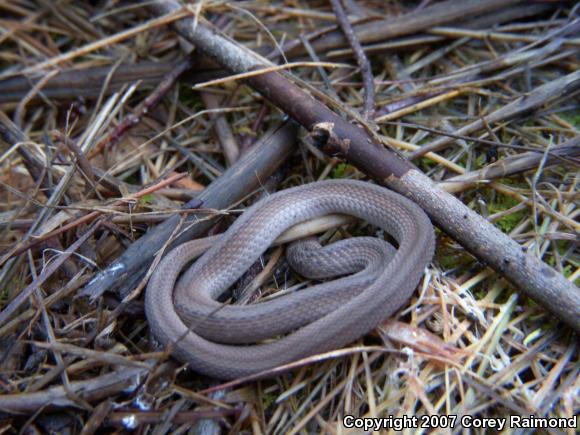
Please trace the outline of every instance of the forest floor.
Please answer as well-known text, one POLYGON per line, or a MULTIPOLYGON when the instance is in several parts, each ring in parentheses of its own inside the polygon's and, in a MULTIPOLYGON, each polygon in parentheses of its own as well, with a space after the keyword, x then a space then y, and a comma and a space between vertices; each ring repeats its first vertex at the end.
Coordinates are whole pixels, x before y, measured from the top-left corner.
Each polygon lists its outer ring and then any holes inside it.
MULTIPOLYGON (((350 0, 342 3, 371 67, 362 72, 329 2, 274 1, 198 2, 178 14, 158 15, 132 2, 16 0, 0 5, 0 433, 94 433, 132 431, 139 433, 348 433, 343 416, 393 418, 418 417, 407 433, 457 433, 490 417, 507 423, 503 432, 530 432, 509 426, 509 416, 571 419, 580 412, 578 339, 573 330, 467 251, 449 235, 437 229, 436 254, 408 305, 369 335, 339 351, 303 360, 291 370, 263 380, 215 381, 176 361, 152 339, 144 309, 144 294, 158 249, 143 247, 140 272, 95 289, 94 285, 127 248, 172 216, 197 216, 201 222, 196 237, 223 232, 245 207, 273 191, 323 179, 370 179, 353 165, 320 152, 305 129, 294 129, 276 144, 284 155, 266 163, 262 170, 239 179, 227 169, 281 129, 287 115, 244 82, 200 54, 170 25, 190 13, 209 22, 239 43, 284 67, 294 82, 348 120, 357 115, 389 147, 414 163, 424 174, 576 285, 580 285, 579 224, 580 143, 579 74, 580 24, 576 2, 469 1, 465 2, 350 0), (220 180, 239 186, 235 197, 220 180), (448 17, 464 8, 461 19, 448 17)), ((281 247, 269 249, 234 287, 232 299, 256 300, 304 281, 287 267, 281 247)), ((329 241, 354 235, 376 235, 376 229, 360 222, 324 230, 320 239, 329 241)), ((576 433, 573 428, 545 428, 546 433, 576 433)))

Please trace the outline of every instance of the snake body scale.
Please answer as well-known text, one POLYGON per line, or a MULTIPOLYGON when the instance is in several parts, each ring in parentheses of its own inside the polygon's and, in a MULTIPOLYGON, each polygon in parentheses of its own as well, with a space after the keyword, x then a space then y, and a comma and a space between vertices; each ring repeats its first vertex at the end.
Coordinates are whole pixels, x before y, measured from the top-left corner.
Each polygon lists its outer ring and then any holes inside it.
POLYGON ((432 258, 435 243, 433 227, 425 213, 411 201, 385 188, 365 182, 350 180, 331 180, 308 184, 274 193, 248 208, 221 237, 203 242, 194 240, 180 245, 168 253, 159 264, 149 282, 145 297, 146 314, 153 334, 165 346, 170 346, 173 355, 199 372, 215 378, 230 379, 257 374, 314 354, 336 349, 358 339, 394 313, 406 303, 419 282, 425 267, 432 258), (339 278, 259 303, 243 306, 221 304, 218 299, 264 252, 280 234, 293 225, 333 213, 353 215, 383 229, 393 237, 398 245, 397 250, 381 238, 354 237, 322 247, 315 241, 309 240, 294 243, 287 249, 287 258, 291 266, 304 276, 313 279, 339 278), (180 276, 181 270, 206 250, 205 254, 180 276))

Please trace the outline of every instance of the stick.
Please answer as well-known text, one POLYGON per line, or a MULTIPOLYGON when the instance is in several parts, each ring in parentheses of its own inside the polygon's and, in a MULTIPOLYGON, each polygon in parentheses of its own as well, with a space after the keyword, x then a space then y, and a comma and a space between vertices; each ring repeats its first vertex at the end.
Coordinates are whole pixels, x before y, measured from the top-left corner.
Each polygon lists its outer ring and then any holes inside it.
MULTIPOLYGON (((119 91, 125 85, 140 81, 140 89, 156 86, 183 61, 162 63, 142 62, 134 64, 123 64, 114 70, 110 66, 104 67, 76 68, 59 71, 58 75, 50 78, 39 94, 35 95, 33 101, 43 96, 50 99, 72 99, 80 97, 97 98, 102 92, 106 95, 119 91)), ((0 81, 0 103, 13 102, 18 102, 26 95, 41 78, 35 75, 31 77, 16 76, 0 81)), ((219 71, 215 69, 215 65, 211 64, 204 59, 191 55, 196 67, 186 73, 188 77, 193 83, 200 83, 219 76, 219 71)))
MULTIPOLYGON (((530 152, 532 151, 512 156, 487 166, 484 168, 447 179, 442 182, 438 183, 439 188, 453 193, 462 191, 470 187, 479 182, 485 182, 489 180, 506 177, 517 173, 526 171, 537 167, 543 158, 543 154, 539 152, 530 152)), ((557 162, 561 164, 561 160, 557 157, 576 157, 580 156, 580 137, 577 137, 563 144, 553 148, 545 163, 545 167, 557 162)))
MULTIPOLYGON (((485 127, 485 123, 489 124, 507 120, 527 113, 563 95, 569 94, 580 89, 580 71, 576 71, 572 73, 536 88, 533 92, 526 96, 523 96, 508 104, 481 119, 475 121, 457 130, 454 134, 461 135, 465 135, 485 127)), ((436 152, 452 144, 456 140, 451 137, 442 137, 412 153, 409 158, 414 159, 420 157, 429 152, 436 152)))
MULTIPOLYGON (((239 201, 259 186, 285 159, 293 148, 293 143, 297 130, 297 125, 289 121, 267 135, 258 143, 205 189, 197 198, 202 201, 203 207, 213 209, 225 209, 239 201)), ((128 278, 138 274, 149 265, 155 254, 166 241, 180 220, 180 215, 174 215, 161 224, 152 229, 134 243, 116 260, 107 268, 95 276, 83 290, 82 295, 90 296, 93 300, 106 291, 121 284, 128 278)), ((181 233, 172 246, 201 235, 205 232, 216 222, 212 219, 202 219, 208 216, 194 214, 189 216, 183 226, 186 230, 181 233)))
POLYGON ((97 222, 79 238, 65 251, 41 273, 42 274, 17 295, 0 313, 0 326, 2 326, 8 319, 28 298, 32 294, 34 290, 38 289, 78 248, 90 237, 99 226, 100 222, 97 222))
MULTIPOLYGON (((110 397, 127 389, 133 387, 142 377, 148 373, 148 368, 127 368, 114 371, 88 380, 73 382, 70 385, 72 393, 78 394, 85 400, 89 402, 93 402, 105 397, 110 397)), ((64 386, 54 386, 42 391, 30 393, 21 393, 4 395, 0 395, 0 409, 6 412, 17 413, 24 413, 35 412, 45 407, 78 407, 77 403, 69 397, 69 393, 64 386)))
MULTIPOLYGON (((236 139, 225 116, 218 113, 209 117, 212 119, 212 120, 215 133, 222 148, 228 166, 231 166, 238 159, 240 152, 236 139)), ((202 100, 208 110, 220 110, 220 101, 215 95, 209 92, 202 92, 201 94, 202 100)))
MULTIPOLYGON (((23 245, 18 245, 8 254, 3 256, 0 260, 0 267, 8 260, 46 241, 66 232, 83 224, 87 224, 95 219, 105 212, 98 209, 79 218, 48 233, 34 239, 33 241, 23 245)), ((113 202, 110 206, 122 205, 129 201, 138 199, 142 197, 158 190, 183 178, 188 174, 181 173, 160 181, 153 185, 128 196, 128 197, 119 199, 113 202)))
MULTIPOLYGON (((415 33, 432 27, 454 22, 470 17, 490 12, 522 2, 522 0, 466 0, 459 2, 452 0, 448 0, 425 8, 419 11, 403 15, 399 17, 376 21, 358 26, 354 29, 360 41, 366 44, 381 41, 415 33)), ((347 45, 344 35, 339 30, 323 35, 320 39, 311 42, 315 51, 322 53, 347 45)), ((302 53, 302 47, 297 44, 295 50, 285 50, 285 54, 292 57, 302 53)))
POLYGON ((337 21, 350 45, 353 51, 354 56, 360 69, 363 80, 364 90, 364 101, 362 114, 367 119, 372 118, 375 110, 375 97, 374 80, 370 63, 347 17, 344 9, 341 0, 330 0, 332 7, 337 18, 337 21))
MULTIPOLYGON (((395 190, 414 201, 426 211, 434 222, 483 262, 489 265, 512 282, 522 291, 575 329, 580 332, 580 290, 564 277, 535 257, 524 253, 517 243, 454 197, 440 189, 428 178, 407 161, 375 140, 362 129, 346 121, 299 88, 277 71, 248 78, 248 83, 310 131, 316 144, 328 154, 344 158, 378 182, 395 190)), ((234 73, 242 73, 269 65, 264 59, 226 37, 200 17, 188 17, 174 23, 177 31, 197 48, 234 73)), ((157 13, 172 13, 181 7, 176 1, 158 1, 148 4, 157 13)), ((497 3, 504 6, 505 2, 484 2, 488 4, 497 3)), ((472 5, 477 2, 464 2, 472 5)))
POLYGON ((183 73, 191 68, 193 63, 190 57, 188 57, 179 63, 167 73, 148 97, 135 108, 134 113, 127 114, 112 132, 109 133, 106 138, 97 144, 92 151, 91 156, 101 153, 105 149, 109 149, 119 142, 124 135, 132 128, 139 123, 144 116, 152 111, 166 94, 174 85, 183 73))

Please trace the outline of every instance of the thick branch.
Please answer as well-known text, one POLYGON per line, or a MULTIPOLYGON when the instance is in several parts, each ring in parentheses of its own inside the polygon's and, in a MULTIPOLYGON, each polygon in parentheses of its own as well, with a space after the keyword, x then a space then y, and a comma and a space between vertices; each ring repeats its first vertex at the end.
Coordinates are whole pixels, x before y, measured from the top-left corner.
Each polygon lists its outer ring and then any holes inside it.
MULTIPOLYGON (((580 290, 558 273, 535 257, 524 253, 518 244, 454 197, 438 188, 431 180, 398 155, 374 141, 364 130, 344 120, 319 102, 300 89, 284 76, 278 73, 270 73, 250 78, 247 82, 262 94, 312 132, 321 146, 327 153, 345 158, 377 181, 390 187, 418 203, 430 216, 432 220, 481 260, 492 267, 511 281, 521 290, 580 332, 580 290)), ((238 73, 258 68, 267 64, 264 60, 248 49, 237 44, 209 26, 202 18, 197 21, 193 17, 183 19, 175 24, 179 33, 203 52, 231 71, 238 73)), ((169 13, 181 7, 176 1, 155 1, 152 6, 156 13, 169 13)), ((471 1, 467 4, 478 3, 471 1)))
POLYGON ((70 398, 71 393, 78 395, 87 401, 92 402, 105 397, 110 397, 134 386, 142 376, 146 375, 149 370, 145 367, 138 368, 128 368, 114 371, 108 374, 100 375, 95 378, 71 383, 68 388, 64 386, 54 386, 42 391, 30 393, 20 393, 4 395, 0 395, 0 409, 5 412, 16 413, 23 413, 36 412, 42 408, 69 407, 77 407, 78 403, 70 398))
MULTIPOLYGON (((297 126, 290 121, 264 137, 264 138, 212 183, 196 198, 202 202, 202 207, 208 209, 225 209, 239 201, 261 185, 279 166, 285 159, 293 148, 297 126)), ((83 294, 95 298, 134 275, 140 275, 140 271, 149 265, 155 254, 165 243, 181 219, 176 214, 149 231, 134 243, 116 260, 106 269, 98 274, 83 290, 83 294)), ((215 219, 208 219, 206 214, 194 214, 189 216, 182 228, 186 228, 174 242, 174 246, 201 235, 215 224, 215 219)))
MULTIPOLYGON (((522 2, 522 0, 465 0, 460 2, 453 0, 449 0, 434 4, 419 11, 400 16, 358 25, 354 29, 359 40, 365 44, 386 40, 415 33, 432 27, 464 20, 468 17, 472 17, 497 10, 522 2)), ((332 49, 348 45, 345 36, 339 31, 333 31, 312 42, 313 47, 317 52, 324 53, 332 49)), ((302 47, 297 44, 294 50, 285 50, 286 56, 295 56, 302 53, 302 47)))

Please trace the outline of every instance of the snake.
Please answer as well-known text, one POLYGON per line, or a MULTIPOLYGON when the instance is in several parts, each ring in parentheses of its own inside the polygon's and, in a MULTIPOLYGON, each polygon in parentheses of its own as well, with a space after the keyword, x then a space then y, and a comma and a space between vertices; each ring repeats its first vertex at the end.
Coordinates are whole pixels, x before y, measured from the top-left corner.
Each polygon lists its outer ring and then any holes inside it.
POLYGON ((311 356, 341 348, 362 337, 405 305, 413 294, 434 254, 435 238, 433 227, 426 213, 413 202, 389 189, 369 182, 349 179, 334 179, 305 184, 270 194, 246 209, 223 234, 182 243, 167 253, 159 262, 148 283, 145 294, 145 312, 153 337, 177 359, 199 373, 216 379, 229 380, 251 376, 267 376, 274 369, 311 356), (284 231, 298 224, 323 216, 336 213, 354 216, 390 235, 391 244, 383 237, 350 237, 322 246, 314 237, 294 242, 286 250, 287 263, 298 273, 317 284, 295 291, 281 291, 282 295, 247 305, 228 304, 221 301, 230 289, 284 231))

